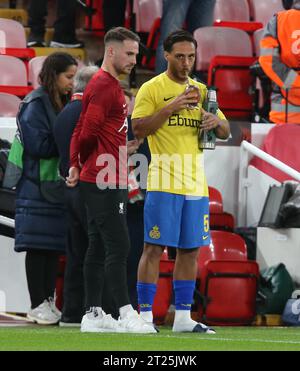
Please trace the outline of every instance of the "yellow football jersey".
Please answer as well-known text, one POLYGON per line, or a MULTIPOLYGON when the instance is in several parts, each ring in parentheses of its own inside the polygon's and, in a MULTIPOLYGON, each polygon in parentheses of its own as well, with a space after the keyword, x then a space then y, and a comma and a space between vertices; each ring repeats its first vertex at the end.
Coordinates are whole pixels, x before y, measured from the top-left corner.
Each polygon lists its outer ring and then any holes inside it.
MULTIPOLYGON (((205 85, 189 78, 189 84, 198 86, 200 90, 201 99, 197 109, 185 109, 175 113, 153 134, 147 137, 151 154, 151 161, 148 174, 147 187, 147 191, 160 191, 183 195, 200 196, 208 196, 208 190, 204 170, 203 155, 202 151, 198 147, 198 128, 201 122, 201 108, 207 93, 207 89, 205 85)), ((171 102, 176 97, 184 92, 187 85, 177 83, 169 78, 165 72, 143 84, 136 97, 134 109, 132 115, 132 119, 142 118, 153 115, 171 102)), ((218 118, 226 119, 222 112, 218 110, 218 118)))

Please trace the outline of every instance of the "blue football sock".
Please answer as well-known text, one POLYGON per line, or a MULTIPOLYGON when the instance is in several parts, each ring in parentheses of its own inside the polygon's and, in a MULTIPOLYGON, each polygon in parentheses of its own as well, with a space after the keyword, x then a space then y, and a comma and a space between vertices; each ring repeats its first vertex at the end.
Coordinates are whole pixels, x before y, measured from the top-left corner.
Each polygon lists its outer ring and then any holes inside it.
POLYGON ((195 281, 193 280, 175 280, 174 282, 173 280, 173 284, 175 295, 175 302, 176 310, 186 310, 190 311, 191 310, 191 306, 193 302, 193 297, 195 286, 195 281))
POLYGON ((156 292, 157 285, 152 283, 146 283, 138 282, 137 285, 138 299, 138 303, 140 308, 140 312, 145 312, 152 311, 152 307, 154 299, 156 292))

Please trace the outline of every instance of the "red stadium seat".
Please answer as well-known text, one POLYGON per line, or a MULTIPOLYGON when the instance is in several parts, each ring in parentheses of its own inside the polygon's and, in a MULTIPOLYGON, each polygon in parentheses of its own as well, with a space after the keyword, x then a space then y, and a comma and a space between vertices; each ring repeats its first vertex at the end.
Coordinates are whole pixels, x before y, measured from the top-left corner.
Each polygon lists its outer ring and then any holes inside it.
POLYGON ((154 70, 155 66, 155 52, 157 48, 160 34, 160 28, 161 18, 156 18, 150 30, 150 32, 148 36, 146 46, 149 51, 150 55, 148 56, 143 56, 142 61, 142 66, 143 66, 149 69, 154 70))
POLYGON ((147 39, 146 46, 149 51, 149 55, 147 56, 144 55, 141 62, 143 66, 149 69, 153 70, 155 66, 155 51, 157 47, 160 33, 160 24, 162 13, 162 0, 134 0, 133 7, 133 12, 135 15, 135 27, 137 32, 142 33, 147 33, 148 35, 147 39))
POLYGON ((235 226, 235 222, 234 217, 232 214, 225 212, 221 212, 213 213, 211 212, 209 217, 210 229, 213 230, 218 230, 233 231, 235 226))
POLYGON ((245 242, 242 237, 236 234, 230 232, 220 231, 211 231, 211 242, 210 246, 200 248, 200 252, 198 260, 198 267, 200 268, 209 260, 247 260, 247 247, 245 242))
POLYGON ((209 189, 209 206, 210 218, 209 216, 210 228, 212 230, 220 230, 233 231, 235 223, 233 215, 229 213, 223 211, 223 202, 221 193, 217 189, 212 187, 208 187, 209 189))
POLYGON ((246 31, 252 39, 253 33, 258 29, 263 27, 262 23, 250 21, 249 6, 247 0, 217 0, 215 7, 214 14, 214 26, 223 27, 228 27, 240 29, 246 31))
MULTIPOLYGON (((262 150, 296 170, 300 172, 299 150, 300 130, 300 124, 288 124, 286 125, 276 125, 270 130, 264 139, 262 150)), ((259 158, 255 157, 249 163, 261 171, 280 182, 293 179, 289 175, 276 168, 259 158)))
POLYGON ((248 22, 250 19, 249 6, 247 0, 216 0, 214 11, 214 19, 216 20, 229 21, 233 21, 248 22))
POLYGON ((194 32, 194 36, 198 43, 196 66, 196 70, 202 73, 208 71, 208 78, 207 76, 208 85, 216 87, 217 91, 219 107, 225 114, 229 118, 250 118, 252 111, 252 100, 251 89, 254 83, 249 67, 257 59, 253 57, 251 41, 249 36, 245 31, 237 29, 224 27, 204 27, 198 29, 194 32))
POLYGON ((134 0, 133 7, 133 12, 135 13, 136 21, 136 32, 149 33, 154 23, 157 18, 161 18, 162 14, 162 0, 134 0))
POLYGON ((228 118, 235 118, 250 119, 253 111, 254 98, 253 96, 255 80, 249 69, 257 59, 256 57, 216 56, 211 61, 208 73, 208 86, 215 86, 217 90, 218 102, 220 108, 228 118))
POLYGON ((213 187, 208 187, 209 191, 209 209, 210 213, 222 213, 223 211, 223 202, 221 193, 215 188, 213 187))
POLYGON ((27 74, 25 64, 19 59, 15 57, 11 56, 4 55, 0 55, 0 72, 1 70, 0 79, 0 92, 3 92, 19 96, 19 97, 23 97, 31 91, 32 87, 28 86, 27 74))
POLYGON ((231 233, 219 231, 211 231, 211 246, 201 246, 198 261, 198 266, 199 270, 198 277, 200 281, 199 288, 202 299, 202 305, 199 306, 199 314, 202 321, 212 325, 240 325, 251 324, 255 316, 257 283, 259 272, 258 266, 256 262, 247 260, 247 251, 246 244, 240 236, 231 233))
POLYGON ((26 43, 26 36, 24 27, 19 22, 9 19, 0 18, 0 54, 14 56, 22 59, 26 61, 35 56, 35 51, 31 48, 27 48, 26 43))
POLYGON ((19 107, 19 105, 21 101, 17 96, 11 94, 5 93, 0 93, 0 117, 16 117, 19 107))
POLYGON ((202 27, 194 31, 194 36, 198 43, 196 64, 195 67, 197 71, 208 71, 212 58, 218 55, 248 57, 252 56, 252 50, 251 41, 247 33, 241 30, 227 27, 202 27))
POLYGON ((254 20, 252 21, 261 22, 264 27, 276 12, 284 10, 283 6, 282 5, 282 0, 248 0, 249 4, 250 14, 250 18, 254 20))

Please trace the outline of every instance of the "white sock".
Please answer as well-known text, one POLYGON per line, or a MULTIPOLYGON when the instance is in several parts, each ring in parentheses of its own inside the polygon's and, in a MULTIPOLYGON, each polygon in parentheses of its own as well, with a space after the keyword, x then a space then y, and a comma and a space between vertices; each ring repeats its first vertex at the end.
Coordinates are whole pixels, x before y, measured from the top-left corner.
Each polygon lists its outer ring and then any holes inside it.
POLYGON ((194 322, 191 317, 191 313, 190 310, 176 310, 175 312, 174 323, 179 323, 194 322))
POLYGON ((141 311, 140 313, 140 317, 146 322, 151 323, 153 323, 153 315, 152 311, 141 311))
POLYGON ((129 304, 124 306, 123 306, 119 308, 120 317, 123 318, 127 315, 127 313, 131 312, 135 311, 134 310, 131 304, 129 304))
POLYGON ((197 322, 192 319, 191 316, 191 312, 188 310, 176 310, 175 313, 173 328, 173 331, 192 331, 197 324, 197 322))

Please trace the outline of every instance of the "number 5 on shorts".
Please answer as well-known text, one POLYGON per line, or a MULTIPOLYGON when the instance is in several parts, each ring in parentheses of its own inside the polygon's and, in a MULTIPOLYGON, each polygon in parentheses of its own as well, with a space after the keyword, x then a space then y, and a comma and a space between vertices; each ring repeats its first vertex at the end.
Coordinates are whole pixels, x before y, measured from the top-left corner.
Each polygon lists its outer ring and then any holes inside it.
POLYGON ((207 233, 209 232, 209 216, 208 214, 204 214, 204 232, 207 233))

